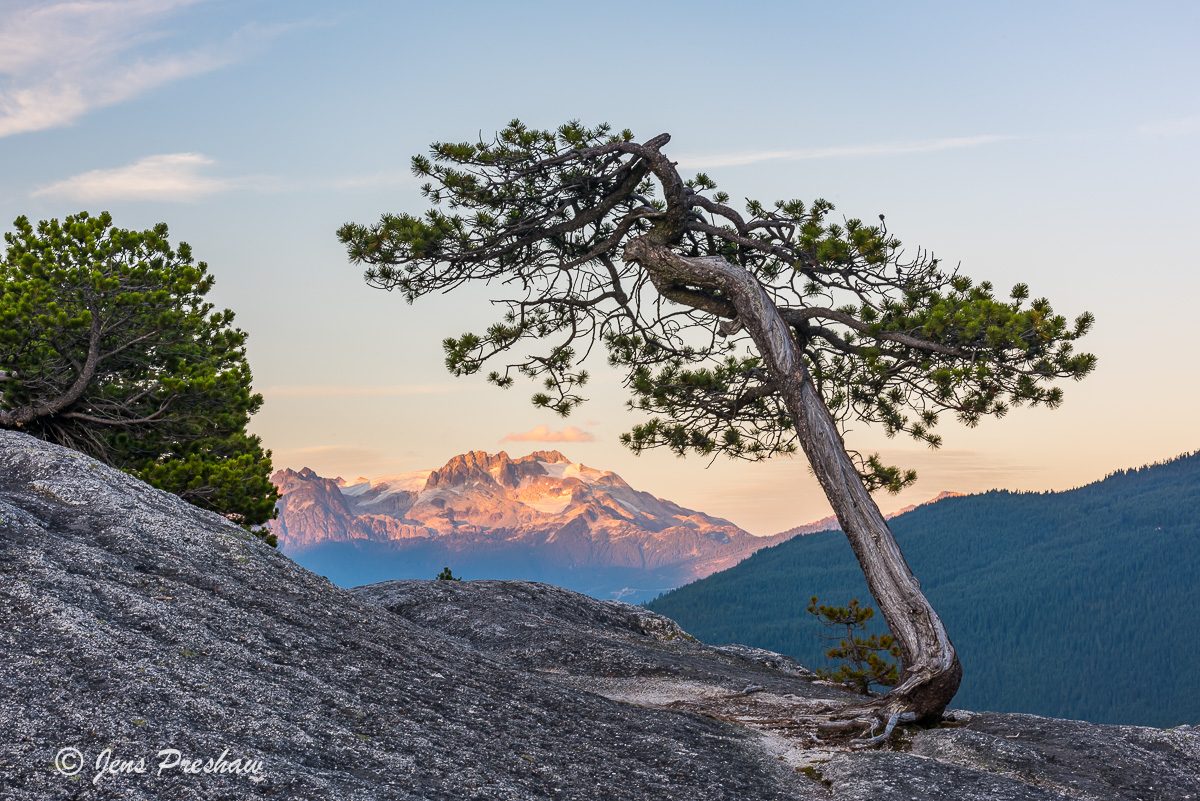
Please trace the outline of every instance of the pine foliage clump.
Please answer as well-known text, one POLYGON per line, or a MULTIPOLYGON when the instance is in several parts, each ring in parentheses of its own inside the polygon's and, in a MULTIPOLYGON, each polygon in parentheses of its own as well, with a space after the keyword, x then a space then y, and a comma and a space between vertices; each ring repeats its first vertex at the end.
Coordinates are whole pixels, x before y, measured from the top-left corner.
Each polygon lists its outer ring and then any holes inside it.
POLYGON ((233 311, 219 310, 205 298, 215 282, 204 262, 196 262, 187 243, 170 244, 166 223, 141 232, 114 227, 110 214, 80 214, 34 224, 22 215, 3 239, 7 247, 0 260, 0 428, 16 430, 82 452, 240 524, 274 546, 274 538, 263 524, 275 517, 276 489, 270 482, 271 454, 246 427, 264 401, 253 389, 244 332, 233 325, 233 311))

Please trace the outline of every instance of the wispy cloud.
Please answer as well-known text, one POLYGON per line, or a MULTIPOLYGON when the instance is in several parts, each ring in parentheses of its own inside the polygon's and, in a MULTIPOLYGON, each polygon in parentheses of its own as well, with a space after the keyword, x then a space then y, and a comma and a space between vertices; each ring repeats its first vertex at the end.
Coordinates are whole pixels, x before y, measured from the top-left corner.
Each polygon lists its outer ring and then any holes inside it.
POLYGON ((313 446, 296 448, 272 449, 272 461, 276 468, 291 467, 295 469, 310 467, 320 475, 328 477, 338 476, 379 475, 398 472, 403 469, 403 460, 393 459, 374 449, 352 446, 313 446))
POLYGON ((30 195, 56 197, 88 203, 121 200, 144 200, 178 202, 191 202, 221 192, 236 190, 248 190, 263 193, 288 192, 292 193, 337 190, 367 190, 399 186, 410 182, 399 172, 384 172, 341 179, 287 179, 266 175, 221 177, 209 174, 217 163, 215 159, 201 153, 173 153, 147 156, 122 167, 91 170, 35 189, 30 195))
POLYGON ((509 433, 499 441, 504 442, 589 442, 595 439, 593 434, 572 426, 567 427, 561 430, 552 430, 546 425, 539 425, 528 431, 519 433, 509 433))
POLYGON ((63 198, 86 203, 120 200, 144 200, 188 202, 213 194, 248 185, 249 179, 220 178, 203 174, 203 169, 216 164, 214 160, 200 153, 173 153, 145 157, 132 164, 117 168, 92 170, 36 189, 31 195, 63 198))
POLYGON ((334 180, 328 183, 331 188, 340 190, 377 189, 388 189, 417 183, 416 178, 407 170, 386 170, 376 173, 362 174, 334 180))
POLYGON ((90 110, 123 102, 147 91, 187 77, 217 69, 238 60, 256 43, 289 27, 264 28, 250 25, 223 40, 188 48, 178 43, 165 23, 205 0, 71 0, 63 2, 18 2, 4 5, 0 20, 0 137, 70 124, 90 110))
POLYGON ((679 165, 689 168, 704 168, 736 166, 774 160, 783 160, 787 161, 872 156, 903 155, 975 147, 1012 139, 1012 136, 998 135, 982 135, 978 136, 859 145, 818 148, 740 152, 708 155, 699 154, 678 156, 679 165))
POLYGON ((1200 114, 1183 118, 1149 123, 1139 126, 1138 132, 1144 135, 1159 136, 1180 136, 1200 133, 1200 114))
POLYGON ((269 387, 260 390, 263 395, 274 398, 281 397, 360 397, 434 394, 457 391, 459 388, 453 385, 411 385, 389 386, 347 386, 293 385, 269 387))
POLYGON ((344 456, 348 454, 356 456, 366 455, 374 458, 380 455, 379 451, 372 449, 359 448, 351 446, 328 445, 283 449, 273 449, 273 453, 304 456, 321 455, 329 455, 344 456))
POLYGON ((921 502, 943 490, 969 493, 998 488, 1018 488, 1048 471, 1046 466, 1024 461, 1015 461, 1005 456, 981 451, 940 448, 936 450, 903 448, 884 452, 881 457, 885 463, 895 464, 903 468, 916 469, 921 478, 917 488, 906 490, 897 506, 921 502))

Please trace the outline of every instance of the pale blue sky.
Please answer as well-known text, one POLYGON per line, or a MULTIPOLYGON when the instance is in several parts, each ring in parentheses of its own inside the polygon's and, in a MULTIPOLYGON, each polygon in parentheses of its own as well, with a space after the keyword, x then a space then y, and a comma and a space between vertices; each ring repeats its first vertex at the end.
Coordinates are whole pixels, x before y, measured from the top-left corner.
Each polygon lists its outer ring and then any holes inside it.
POLYGON ((1193 3, 760 3, 740 12, 731 3, 414 3, 124 0, 64 3, 9 0, 0 5, 0 222, 108 209, 122 228, 168 222, 174 239, 189 241, 218 277, 213 299, 238 313, 266 407, 253 423, 282 466, 365 476, 431 467, 466 449, 525 451, 545 444, 501 441, 507 434, 574 425, 595 439, 560 445, 570 458, 618 472, 638 486, 766 534, 828 513, 801 460, 752 465, 625 453, 615 438, 633 422, 614 377, 598 369, 590 403, 566 422, 528 406, 528 386, 504 392, 444 373, 439 342, 489 317, 484 289, 415 305, 365 287, 333 236, 340 223, 423 208, 407 160, 436 139, 462 140, 493 131, 515 116, 543 128, 574 118, 632 128, 642 138, 669 130, 672 154, 685 166, 702 167, 735 198, 827 197, 849 216, 885 214, 895 234, 1004 287, 1023 280, 1069 316, 1090 309, 1098 321, 1085 346, 1100 357, 1098 373, 1068 390, 1063 409, 1019 411, 970 431, 944 422, 945 450, 934 453, 859 430, 850 441, 920 470, 923 479, 900 499, 881 498, 885 509, 951 490, 1067 488, 1117 469, 1198 448, 1196 326, 1200 263, 1193 237, 1200 211, 1200 5, 1193 3))

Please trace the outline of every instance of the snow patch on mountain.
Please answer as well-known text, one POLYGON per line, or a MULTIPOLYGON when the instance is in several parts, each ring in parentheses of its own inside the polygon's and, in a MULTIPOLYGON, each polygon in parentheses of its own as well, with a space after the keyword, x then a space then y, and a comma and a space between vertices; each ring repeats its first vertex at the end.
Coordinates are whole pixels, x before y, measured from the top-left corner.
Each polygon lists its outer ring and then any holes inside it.
POLYGON ((565 491, 557 496, 550 496, 540 501, 522 500, 521 503, 540 512, 545 514, 556 515, 562 513, 570 504, 573 498, 573 494, 569 491, 565 491))
POLYGON ((539 459, 538 461, 549 476, 560 479, 577 478, 589 484, 596 484, 602 477, 615 475, 609 471, 603 471, 587 467, 581 463, 562 462, 552 463, 539 459))
POLYGON ((613 499, 623 508, 636 516, 639 515, 652 518, 652 515, 648 515, 643 511, 634 505, 620 498, 614 496, 613 499))
POLYGON ((382 488, 378 494, 369 499, 363 501, 360 505, 367 505, 378 502, 398 492, 420 493, 433 470, 422 470, 379 477, 371 479, 360 478, 353 484, 339 488, 345 497, 356 498, 377 489, 382 488))

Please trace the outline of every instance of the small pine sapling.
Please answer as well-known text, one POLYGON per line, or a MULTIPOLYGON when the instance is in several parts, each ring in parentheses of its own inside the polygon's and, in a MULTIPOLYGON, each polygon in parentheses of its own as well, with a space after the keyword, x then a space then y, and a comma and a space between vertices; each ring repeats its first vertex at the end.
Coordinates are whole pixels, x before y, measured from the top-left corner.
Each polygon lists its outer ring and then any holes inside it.
POLYGON ((451 569, 447 566, 435 577, 436 580, 453 581, 461 581, 461 578, 453 576, 451 569))
POLYGON ((871 685, 892 687, 900 679, 898 662, 885 659, 881 654, 899 658, 902 652, 891 634, 864 636, 867 622, 874 617, 874 608, 861 606, 857 599, 853 599, 846 607, 818 606, 818 597, 812 596, 807 611, 817 617, 825 627, 834 630, 845 630, 844 636, 817 635, 827 640, 837 640, 838 644, 826 652, 827 658, 842 662, 834 668, 822 668, 817 670, 818 675, 826 679, 853 684, 861 693, 871 695, 871 685))

